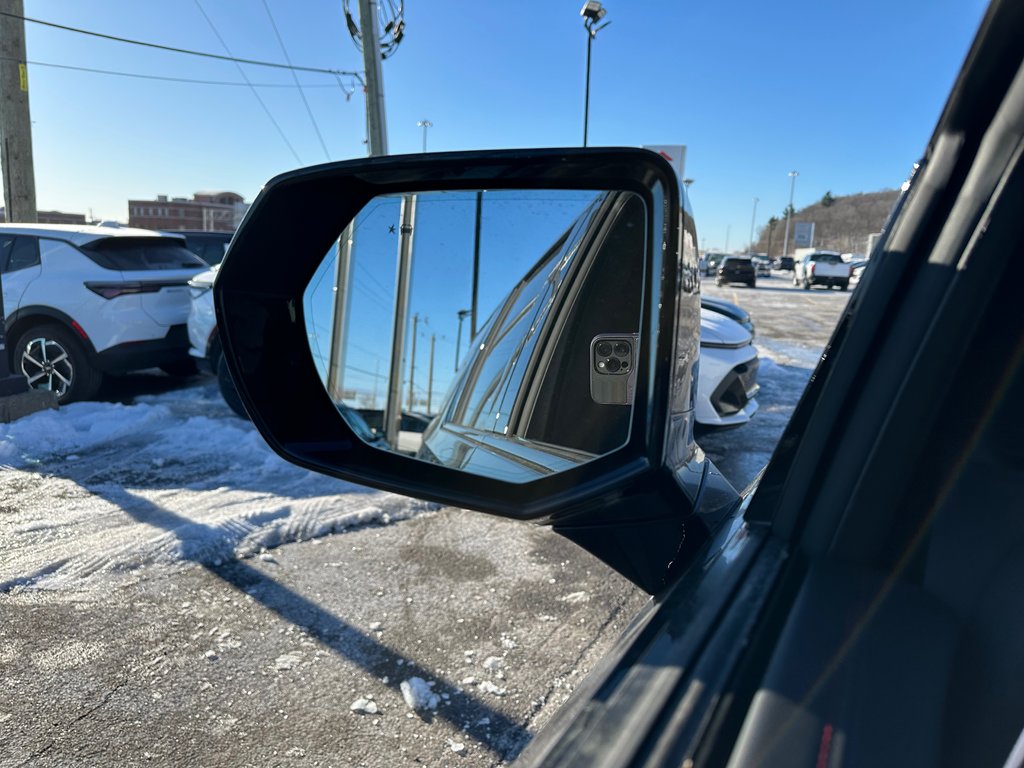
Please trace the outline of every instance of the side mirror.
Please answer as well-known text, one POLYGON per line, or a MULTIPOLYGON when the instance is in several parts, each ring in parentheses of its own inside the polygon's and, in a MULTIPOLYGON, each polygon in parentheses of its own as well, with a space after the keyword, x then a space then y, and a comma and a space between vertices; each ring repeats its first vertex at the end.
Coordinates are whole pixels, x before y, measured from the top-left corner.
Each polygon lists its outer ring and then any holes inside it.
POLYGON ((694 377, 699 346, 698 266, 693 221, 682 209, 675 172, 662 158, 644 149, 484 152, 373 158, 310 168, 276 177, 262 190, 237 234, 214 288, 219 328, 231 373, 254 423, 273 449, 292 462, 340 478, 439 502, 551 525, 652 593, 659 590, 738 501, 738 496, 706 460, 692 439, 694 377))

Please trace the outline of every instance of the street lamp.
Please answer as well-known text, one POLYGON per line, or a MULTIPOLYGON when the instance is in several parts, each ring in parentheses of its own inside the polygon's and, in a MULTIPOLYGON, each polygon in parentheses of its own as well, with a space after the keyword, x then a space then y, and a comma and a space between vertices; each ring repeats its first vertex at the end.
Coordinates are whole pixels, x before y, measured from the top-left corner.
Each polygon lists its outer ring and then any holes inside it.
POLYGON ((584 17, 584 24, 587 35, 587 50, 584 121, 583 146, 587 147, 589 112, 589 102, 591 55, 591 46, 596 33, 610 23, 596 24, 606 15, 606 11, 598 0, 587 0, 579 14, 584 17))
POLYGON ((759 202, 759 198, 755 196, 753 199, 753 210, 751 223, 749 240, 750 244, 749 249, 752 253, 754 245, 754 239, 753 241, 756 216, 756 210, 759 202))
POLYGON ((427 148, 427 132, 430 127, 433 127, 433 123, 427 119, 418 121, 417 125, 423 129, 422 152, 426 154, 427 148))
POLYGON ((796 170, 788 172, 788 175, 791 179, 791 189, 790 193, 789 204, 786 210, 786 222, 784 240, 784 247, 781 255, 784 257, 788 254, 788 243, 790 227, 790 221, 793 208, 793 201, 795 186, 795 179, 799 174, 796 170))

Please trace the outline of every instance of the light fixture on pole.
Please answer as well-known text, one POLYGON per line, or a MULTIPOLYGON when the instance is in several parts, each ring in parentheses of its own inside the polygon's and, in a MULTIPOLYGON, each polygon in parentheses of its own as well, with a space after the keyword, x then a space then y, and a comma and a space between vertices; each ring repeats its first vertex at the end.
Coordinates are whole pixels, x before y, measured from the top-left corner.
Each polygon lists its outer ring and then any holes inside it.
POLYGON ((592 42, 597 32, 607 26, 611 22, 605 22, 598 26, 598 22, 606 15, 606 11, 598 0, 587 0, 579 14, 584 17, 584 26, 587 33, 587 48, 584 119, 583 146, 586 147, 588 138, 589 106, 590 75, 591 63, 591 48, 592 42))
POLYGON ((422 152, 426 154, 427 148, 427 132, 429 128, 433 127, 433 123, 427 119, 418 121, 417 125, 423 129, 422 152))
POLYGON ((786 256, 788 252, 788 245, 791 217, 793 210, 793 201, 795 186, 795 179, 799 174, 796 170, 788 172, 788 175, 791 179, 791 189, 790 193, 789 204, 786 210, 786 221, 783 250, 781 255, 786 256))
POLYGON ((755 196, 753 199, 753 210, 751 223, 749 240, 750 244, 749 249, 753 252, 754 244, 754 232, 756 217, 756 210, 759 202, 759 198, 755 196))

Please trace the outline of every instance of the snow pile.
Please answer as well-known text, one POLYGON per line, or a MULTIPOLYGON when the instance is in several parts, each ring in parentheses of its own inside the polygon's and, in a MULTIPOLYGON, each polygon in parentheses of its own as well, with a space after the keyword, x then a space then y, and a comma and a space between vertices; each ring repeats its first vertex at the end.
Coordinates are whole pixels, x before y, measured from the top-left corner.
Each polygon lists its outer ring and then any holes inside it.
POLYGON ((411 710, 436 710, 440 702, 440 696, 432 691, 433 683, 429 683, 418 677, 413 677, 401 682, 400 688, 404 701, 411 710))
POLYGON ((277 562, 267 551, 286 543, 303 541, 365 525, 392 524, 437 506, 377 491, 300 469, 274 454, 250 423, 232 415, 212 382, 201 384, 141 399, 132 405, 88 401, 37 413, 0 428, 0 501, 13 509, 0 530, 0 547, 6 554, 0 565, 0 585, 55 586, 102 572, 133 570, 153 564, 199 563, 215 567, 238 558, 259 558, 270 566, 277 562))

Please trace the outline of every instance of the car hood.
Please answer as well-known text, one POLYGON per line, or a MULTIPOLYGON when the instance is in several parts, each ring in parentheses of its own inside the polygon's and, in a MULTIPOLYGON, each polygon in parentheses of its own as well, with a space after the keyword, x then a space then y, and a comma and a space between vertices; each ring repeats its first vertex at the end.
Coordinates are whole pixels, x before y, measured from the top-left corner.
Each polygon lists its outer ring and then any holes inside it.
POLYGON ((753 336, 740 324, 717 312, 701 307, 701 331, 700 342, 701 346, 735 348, 741 347, 751 343, 753 336))

